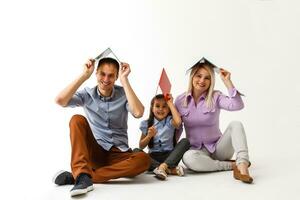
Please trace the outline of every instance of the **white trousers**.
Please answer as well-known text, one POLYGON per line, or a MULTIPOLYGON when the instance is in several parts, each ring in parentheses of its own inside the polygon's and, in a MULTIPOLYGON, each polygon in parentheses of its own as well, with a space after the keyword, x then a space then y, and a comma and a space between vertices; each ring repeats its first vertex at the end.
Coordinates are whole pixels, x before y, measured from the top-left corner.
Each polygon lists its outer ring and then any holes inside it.
POLYGON ((205 147, 199 150, 189 150, 184 154, 182 159, 187 168, 197 172, 221 171, 226 170, 232 170, 232 163, 229 161, 232 157, 235 152, 236 154, 236 163, 237 165, 243 162, 249 162, 249 159, 247 143, 245 132, 242 123, 238 121, 232 121, 228 126, 224 133, 216 145, 216 149, 214 153, 209 153, 205 147))

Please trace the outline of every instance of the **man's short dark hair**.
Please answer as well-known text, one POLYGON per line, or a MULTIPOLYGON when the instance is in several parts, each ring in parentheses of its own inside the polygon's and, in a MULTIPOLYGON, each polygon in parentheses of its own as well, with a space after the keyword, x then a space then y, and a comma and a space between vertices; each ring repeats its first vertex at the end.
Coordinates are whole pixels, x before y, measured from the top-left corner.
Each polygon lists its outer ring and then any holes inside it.
POLYGON ((105 58, 100 59, 98 63, 97 70, 100 69, 98 68, 105 64, 111 64, 116 68, 117 72, 118 75, 119 69, 119 64, 117 60, 113 58, 107 57, 105 58))

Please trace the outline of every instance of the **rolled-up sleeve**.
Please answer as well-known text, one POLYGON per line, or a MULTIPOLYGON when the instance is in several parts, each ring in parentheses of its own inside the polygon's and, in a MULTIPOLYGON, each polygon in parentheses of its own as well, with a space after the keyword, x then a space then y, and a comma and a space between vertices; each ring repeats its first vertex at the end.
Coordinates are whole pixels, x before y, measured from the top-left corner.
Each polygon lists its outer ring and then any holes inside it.
POLYGON ((85 97, 87 94, 86 90, 80 90, 82 91, 77 91, 70 100, 67 105, 69 107, 73 107, 82 106, 85 104, 85 100, 86 98, 85 97))
POLYGON ((172 123, 172 118, 173 120, 172 116, 168 116, 166 120, 166 124, 169 128, 174 129, 175 129, 175 128, 172 123))
POLYGON ((228 90, 228 96, 225 95, 220 92, 218 92, 217 103, 220 108, 225 110, 232 111, 240 110, 244 108, 244 104, 240 94, 236 89, 237 88, 232 88, 228 90))

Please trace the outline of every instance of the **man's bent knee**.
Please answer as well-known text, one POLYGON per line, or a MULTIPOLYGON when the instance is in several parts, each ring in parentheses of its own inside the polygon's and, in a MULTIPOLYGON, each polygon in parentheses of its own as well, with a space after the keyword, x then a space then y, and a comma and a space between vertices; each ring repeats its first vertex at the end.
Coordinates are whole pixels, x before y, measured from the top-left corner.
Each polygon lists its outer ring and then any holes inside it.
POLYGON ((76 114, 77 115, 73 115, 70 120, 69 124, 70 126, 74 124, 84 124, 88 123, 86 118, 82 115, 76 114))

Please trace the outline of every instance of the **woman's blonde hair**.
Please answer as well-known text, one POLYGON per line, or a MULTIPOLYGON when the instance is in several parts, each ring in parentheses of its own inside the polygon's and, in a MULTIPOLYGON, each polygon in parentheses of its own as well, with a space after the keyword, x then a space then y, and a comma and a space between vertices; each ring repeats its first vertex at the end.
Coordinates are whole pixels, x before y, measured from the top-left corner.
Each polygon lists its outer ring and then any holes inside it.
POLYGON ((194 66, 191 70, 190 74, 189 79, 188 89, 185 95, 185 98, 183 103, 183 107, 187 107, 188 102, 187 101, 188 94, 193 92, 193 78, 199 69, 203 68, 203 69, 207 70, 210 76, 210 84, 205 100, 207 107, 212 108, 213 106, 213 96, 215 81, 215 77, 214 72, 212 66, 211 66, 207 64, 199 63, 198 65, 194 66))

